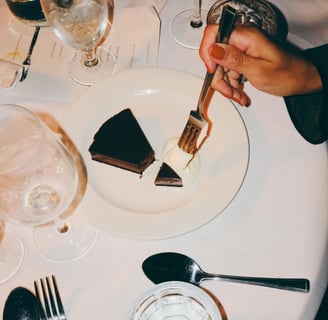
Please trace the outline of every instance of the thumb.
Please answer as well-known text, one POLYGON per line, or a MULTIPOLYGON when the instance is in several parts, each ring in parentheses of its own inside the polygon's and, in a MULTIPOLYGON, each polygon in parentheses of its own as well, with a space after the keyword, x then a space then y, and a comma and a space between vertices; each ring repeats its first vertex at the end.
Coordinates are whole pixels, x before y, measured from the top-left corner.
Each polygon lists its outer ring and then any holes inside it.
POLYGON ((237 47, 221 44, 213 44, 210 49, 209 53, 212 59, 218 64, 228 69, 233 70, 234 70, 240 73, 244 73, 245 69, 247 70, 246 61, 245 61, 247 57, 246 56, 243 52, 236 48, 237 47))

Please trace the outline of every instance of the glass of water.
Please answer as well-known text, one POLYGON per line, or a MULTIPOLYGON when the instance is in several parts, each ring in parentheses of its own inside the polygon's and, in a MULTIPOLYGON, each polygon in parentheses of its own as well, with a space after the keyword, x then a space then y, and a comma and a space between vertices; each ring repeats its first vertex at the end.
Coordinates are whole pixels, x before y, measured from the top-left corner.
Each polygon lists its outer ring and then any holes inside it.
POLYGON ((111 26, 110 16, 112 16, 113 8, 113 0, 41 0, 41 5, 44 13, 49 24, 53 29, 57 37, 70 46, 78 50, 69 64, 69 68, 68 72, 71 78, 79 84, 89 86, 101 80, 115 71, 116 65, 116 61, 115 57, 111 51, 99 45, 104 35, 109 33, 111 26))
POLYGON ((128 320, 201 320, 222 320, 222 318, 218 307, 210 295, 200 288, 194 285, 188 283, 176 281, 169 281, 154 286, 138 298, 129 315, 128 320))

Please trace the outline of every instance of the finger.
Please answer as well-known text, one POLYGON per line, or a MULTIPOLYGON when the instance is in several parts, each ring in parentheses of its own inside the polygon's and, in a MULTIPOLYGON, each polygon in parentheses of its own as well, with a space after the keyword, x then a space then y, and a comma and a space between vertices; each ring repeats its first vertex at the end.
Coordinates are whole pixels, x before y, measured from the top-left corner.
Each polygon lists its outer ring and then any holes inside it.
POLYGON ((229 70, 226 74, 226 76, 230 85, 234 88, 240 90, 241 92, 244 88, 244 83, 240 81, 241 76, 238 72, 233 70, 229 70))
POLYGON ((232 89, 228 82, 225 80, 226 74, 223 68, 219 66, 218 66, 213 77, 211 85, 213 89, 219 91, 220 93, 226 97, 230 98, 232 95, 233 94, 232 89))
POLYGON ((210 25, 206 26, 200 46, 199 50, 199 54, 201 58, 205 64, 207 68, 208 72, 212 73, 215 71, 216 67, 216 63, 212 58, 209 53, 209 50, 214 42, 215 44, 218 31, 218 26, 213 24, 214 25, 210 25))
POLYGON ((249 96, 242 90, 242 91, 234 89, 232 98, 231 99, 239 104, 240 106, 244 106, 249 107, 251 104, 251 100, 249 96))
POLYGON ((245 67, 245 62, 244 62, 246 58, 244 53, 235 47, 233 46, 221 44, 214 44, 210 47, 209 51, 210 57, 218 64, 228 69, 232 69, 240 73, 242 73, 242 72, 245 67))
POLYGON ((227 73, 232 75, 234 77, 229 77, 225 81, 224 78, 225 74, 222 67, 219 67, 214 75, 212 82, 212 88, 220 93, 227 98, 232 100, 236 102, 242 106, 248 106, 251 104, 251 100, 247 94, 243 91, 244 86, 238 82, 237 77, 237 73, 230 71, 227 73))

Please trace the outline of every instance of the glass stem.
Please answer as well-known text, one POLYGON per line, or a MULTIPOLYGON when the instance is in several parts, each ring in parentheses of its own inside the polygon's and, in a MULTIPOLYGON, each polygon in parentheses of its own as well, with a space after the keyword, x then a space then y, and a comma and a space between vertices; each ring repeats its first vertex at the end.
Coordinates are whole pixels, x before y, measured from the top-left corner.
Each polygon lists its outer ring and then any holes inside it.
POLYGON ((70 225, 65 221, 60 218, 55 218, 53 221, 54 225, 54 229, 55 228, 57 233, 62 234, 66 234, 70 229, 70 225))
POLYGON ((86 48, 82 50, 84 58, 84 62, 83 62, 86 67, 92 67, 96 66, 99 62, 99 60, 96 54, 96 48, 86 48))
POLYGON ((200 28, 203 24, 201 17, 201 14, 202 0, 195 0, 195 6, 194 4, 195 9, 193 17, 190 23, 191 27, 196 28, 200 28))

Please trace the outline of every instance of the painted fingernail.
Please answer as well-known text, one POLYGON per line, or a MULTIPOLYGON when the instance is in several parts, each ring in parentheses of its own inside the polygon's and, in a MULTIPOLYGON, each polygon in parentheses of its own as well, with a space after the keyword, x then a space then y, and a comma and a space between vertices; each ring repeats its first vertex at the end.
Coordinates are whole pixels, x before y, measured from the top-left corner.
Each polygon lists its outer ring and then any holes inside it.
POLYGON ((251 100, 248 98, 245 104, 245 107, 248 107, 246 108, 250 107, 251 103, 251 100))
POLYGON ((225 49, 222 47, 218 45, 212 45, 212 47, 210 49, 210 55, 212 58, 220 60, 224 58, 225 54, 225 49))

